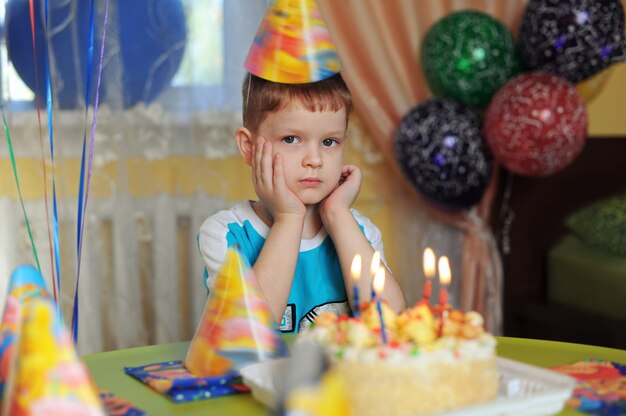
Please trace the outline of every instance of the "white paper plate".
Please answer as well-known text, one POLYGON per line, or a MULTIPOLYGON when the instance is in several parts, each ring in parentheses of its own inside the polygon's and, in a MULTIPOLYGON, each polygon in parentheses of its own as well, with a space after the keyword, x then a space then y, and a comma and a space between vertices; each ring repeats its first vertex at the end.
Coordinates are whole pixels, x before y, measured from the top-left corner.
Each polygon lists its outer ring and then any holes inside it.
MULTIPOLYGON (((512 360, 498 357, 497 362, 500 375, 500 390, 497 398, 491 401, 454 410, 441 414, 448 416, 484 416, 517 415, 536 416, 551 415, 562 410, 565 402, 571 395, 576 383, 574 378, 549 370, 512 360)), ((241 370, 244 383, 251 388, 253 397, 260 402, 271 408, 275 409, 279 406, 277 392, 282 391, 285 371, 290 362, 288 358, 263 362, 246 367, 241 370)))

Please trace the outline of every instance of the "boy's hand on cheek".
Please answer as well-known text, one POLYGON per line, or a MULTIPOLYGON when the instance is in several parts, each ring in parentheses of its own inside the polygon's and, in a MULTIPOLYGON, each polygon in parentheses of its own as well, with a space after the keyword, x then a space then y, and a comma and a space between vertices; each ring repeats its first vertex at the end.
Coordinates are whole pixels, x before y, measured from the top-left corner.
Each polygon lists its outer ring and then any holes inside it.
POLYGON ((252 167, 252 178, 256 193, 259 198, 270 212, 275 220, 282 215, 299 215, 304 216, 306 209, 304 205, 300 200, 287 186, 284 175, 283 163, 282 158, 279 154, 273 155, 271 142, 267 141, 263 138, 258 138, 253 148, 252 167))
POLYGON ((337 210, 349 210, 359 193, 361 182, 361 172, 359 168, 353 165, 345 165, 342 169, 341 177, 337 186, 320 204, 320 212, 323 220, 326 215, 339 211, 337 210))

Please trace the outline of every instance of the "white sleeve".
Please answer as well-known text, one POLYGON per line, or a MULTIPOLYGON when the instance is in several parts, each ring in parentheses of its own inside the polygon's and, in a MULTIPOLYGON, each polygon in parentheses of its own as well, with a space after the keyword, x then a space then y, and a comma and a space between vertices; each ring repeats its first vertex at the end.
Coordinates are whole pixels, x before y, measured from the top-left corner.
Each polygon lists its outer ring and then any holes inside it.
POLYGON ((198 234, 198 247, 206 268, 207 274, 205 283, 206 287, 210 290, 213 284, 214 279, 218 271, 225 259, 228 246, 227 238, 228 230, 228 224, 234 222, 234 214, 230 211, 220 211, 206 219, 200 228, 198 234))
POLYGON ((359 213, 357 210, 352 208, 351 211, 355 219, 359 225, 363 230, 366 238, 374 249, 380 252, 381 260, 386 267, 389 268, 385 259, 383 244, 382 239, 382 235, 378 227, 368 218, 359 213))

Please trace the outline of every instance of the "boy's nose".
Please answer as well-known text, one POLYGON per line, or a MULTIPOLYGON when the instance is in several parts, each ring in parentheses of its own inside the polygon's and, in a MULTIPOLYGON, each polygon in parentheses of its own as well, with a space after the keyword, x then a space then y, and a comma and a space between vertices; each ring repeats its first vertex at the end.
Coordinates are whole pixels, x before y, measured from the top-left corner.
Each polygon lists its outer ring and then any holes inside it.
POLYGON ((318 168, 323 166, 323 163, 319 149, 317 146, 314 150, 313 148, 308 149, 306 154, 303 160, 304 167, 309 167, 318 168))

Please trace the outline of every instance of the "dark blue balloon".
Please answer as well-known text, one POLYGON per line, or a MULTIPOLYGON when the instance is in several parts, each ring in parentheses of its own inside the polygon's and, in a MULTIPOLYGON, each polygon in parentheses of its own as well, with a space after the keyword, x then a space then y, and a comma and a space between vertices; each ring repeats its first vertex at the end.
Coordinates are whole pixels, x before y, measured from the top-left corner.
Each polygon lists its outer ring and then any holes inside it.
POLYGON ((454 210, 470 208, 482 198, 491 177, 492 167, 491 157, 481 134, 482 124, 480 115, 470 107, 451 100, 438 98, 428 100, 410 110, 401 121, 395 139, 395 150, 396 158, 404 174, 420 193, 429 200, 445 208, 454 210))
MULTIPOLYGON (((111 0, 101 88, 101 101, 116 106, 130 107, 140 102, 150 103, 165 89, 176 72, 183 57, 187 33, 185 15, 181 0, 111 0)), ((49 4, 49 27, 50 41, 46 44, 43 26, 43 9, 41 1, 34 1, 38 80, 35 75, 28 0, 8 0, 6 12, 6 29, 8 56, 25 84, 34 91, 38 82, 40 97, 45 98, 45 48, 50 47, 50 70, 54 100, 62 108, 75 108, 84 104, 85 94, 90 11, 91 1, 75 0, 68 1, 52 0, 49 4)), ((93 56, 89 104, 93 106, 97 69, 100 55, 103 17, 103 9, 96 4, 93 56)))
POLYGON ((526 66, 532 70, 543 70, 564 78, 573 83, 577 83, 594 75, 616 62, 624 61, 624 11, 620 0, 531 0, 525 10, 520 27, 519 39, 521 56, 526 66))

